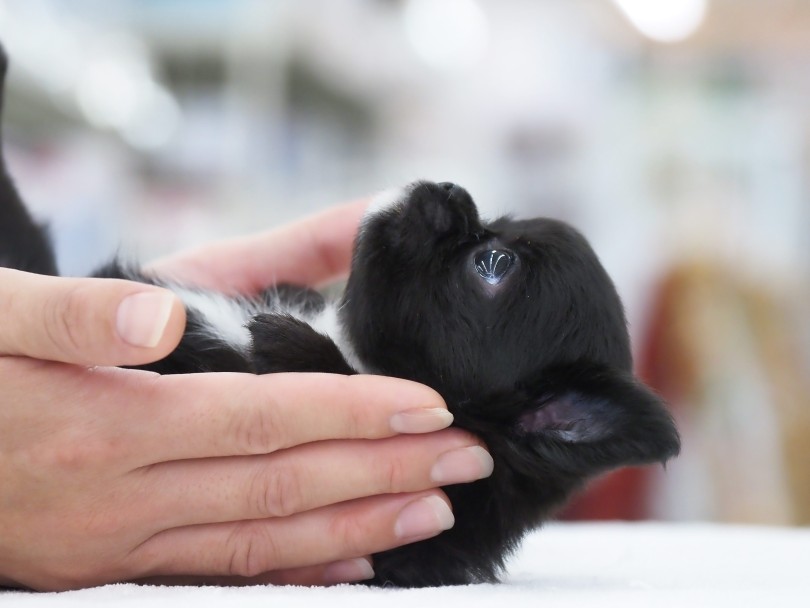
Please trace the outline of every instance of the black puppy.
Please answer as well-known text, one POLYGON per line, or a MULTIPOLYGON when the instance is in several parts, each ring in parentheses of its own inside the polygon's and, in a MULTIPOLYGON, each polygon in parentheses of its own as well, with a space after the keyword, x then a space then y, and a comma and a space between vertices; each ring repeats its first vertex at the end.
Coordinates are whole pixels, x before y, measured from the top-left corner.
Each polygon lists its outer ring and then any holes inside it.
MULTIPOLYGON (((585 239, 571 227, 551 219, 481 221, 470 194, 455 184, 419 182, 381 198, 365 218, 356 242, 351 274, 341 302, 328 304, 320 294, 303 287, 277 286, 254 298, 235 298, 170 284, 113 262, 95 275, 159 283, 177 291, 189 311, 187 329, 179 347, 164 360, 143 367, 166 374, 204 371, 377 373, 414 380, 431 386, 443 396, 455 417, 455 425, 481 436, 496 461, 491 478, 445 488, 455 510, 456 526, 438 537, 375 555, 376 584, 419 586, 496 581, 506 559, 528 530, 535 528, 589 478, 615 467, 665 461, 679 452, 679 436, 661 400, 634 378, 623 307, 612 283, 585 239)), ((0 177, 0 264, 36 272, 55 273, 54 257, 43 230, 32 222, 3 168, 0 177)))

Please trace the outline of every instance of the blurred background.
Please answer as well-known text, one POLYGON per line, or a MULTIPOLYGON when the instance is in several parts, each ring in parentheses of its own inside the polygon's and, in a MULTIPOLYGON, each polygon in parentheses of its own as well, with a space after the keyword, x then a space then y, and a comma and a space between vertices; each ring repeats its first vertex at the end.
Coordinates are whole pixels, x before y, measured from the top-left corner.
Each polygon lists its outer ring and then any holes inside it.
POLYGON ((485 215, 552 216, 573 222, 589 237, 626 301, 639 373, 671 402, 684 435, 684 454, 666 468, 623 471, 600 480, 563 515, 568 518, 707 520, 791 525, 810 523, 810 264, 810 2, 801 0, 309 0, 0 0, 0 37, 11 59, 4 120, 5 154, 22 194, 40 217, 51 219, 63 272, 80 275, 117 250, 144 260, 212 239, 264 229, 334 204, 419 178, 456 181, 469 188, 485 215))

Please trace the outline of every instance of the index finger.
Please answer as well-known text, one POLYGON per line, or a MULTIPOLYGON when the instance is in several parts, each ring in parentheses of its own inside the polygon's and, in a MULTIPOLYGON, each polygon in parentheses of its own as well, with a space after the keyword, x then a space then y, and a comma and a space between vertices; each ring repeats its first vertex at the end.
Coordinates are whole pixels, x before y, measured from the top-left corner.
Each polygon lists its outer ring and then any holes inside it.
POLYGON ((139 466, 181 459, 264 454, 310 442, 331 439, 377 439, 403 433, 426 433, 449 427, 453 419, 440 395, 430 388, 407 380, 368 375, 346 376, 318 373, 284 373, 255 376, 246 374, 216 373, 157 377, 152 385, 158 393, 149 400, 154 406, 141 408, 133 414, 141 418, 141 423, 128 425, 132 448, 140 458, 139 466))
POLYGON ((193 249, 186 252, 159 260, 147 266, 146 271, 200 287, 232 293, 256 293, 278 282, 292 282, 308 285, 317 285, 344 275, 349 270, 353 244, 361 219, 369 201, 362 200, 329 209, 284 227, 254 235, 231 239, 193 249))

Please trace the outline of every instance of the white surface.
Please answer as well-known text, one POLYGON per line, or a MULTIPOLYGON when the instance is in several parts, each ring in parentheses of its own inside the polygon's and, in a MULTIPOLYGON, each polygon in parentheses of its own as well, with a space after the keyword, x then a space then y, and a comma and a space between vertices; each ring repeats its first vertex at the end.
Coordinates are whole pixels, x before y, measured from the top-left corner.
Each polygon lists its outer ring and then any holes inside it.
POLYGON ((793 529, 681 524, 557 524, 531 535, 513 561, 504 584, 410 590, 368 588, 350 585, 327 588, 275 587, 227 588, 154 587, 125 584, 57 594, 36 594, 0 591, 0 607, 29 607, 52 606, 62 608, 79 606, 132 607, 140 606, 193 607, 313 607, 317 606, 394 608, 401 606, 439 607, 443 608, 484 606, 589 607, 720 607, 727 606, 810 607, 810 529, 793 529))

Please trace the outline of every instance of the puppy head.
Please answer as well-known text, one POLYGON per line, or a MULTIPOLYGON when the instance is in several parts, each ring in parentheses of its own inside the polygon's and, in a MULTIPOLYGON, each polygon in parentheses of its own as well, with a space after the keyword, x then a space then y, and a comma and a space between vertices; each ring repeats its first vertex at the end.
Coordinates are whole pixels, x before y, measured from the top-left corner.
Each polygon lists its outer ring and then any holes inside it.
POLYGON ((359 235, 342 313, 357 355, 376 373, 410 378, 436 388, 447 400, 459 425, 482 434, 488 443, 508 440, 510 444, 559 453, 576 446, 578 459, 569 459, 572 472, 666 459, 678 451, 677 433, 660 399, 633 378, 629 340, 622 306, 613 284, 585 239, 569 225, 549 219, 481 221, 471 195, 455 184, 417 182, 368 214, 359 235))

